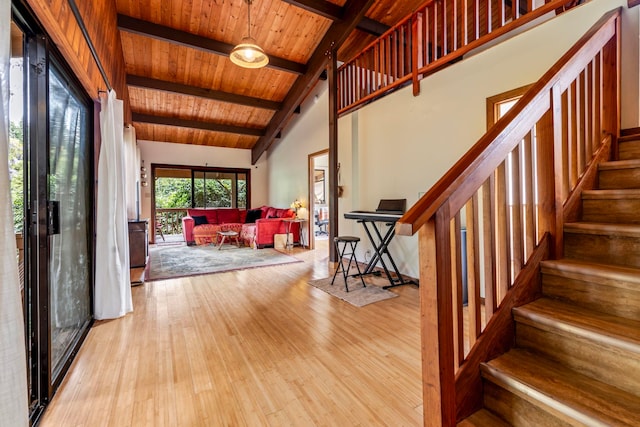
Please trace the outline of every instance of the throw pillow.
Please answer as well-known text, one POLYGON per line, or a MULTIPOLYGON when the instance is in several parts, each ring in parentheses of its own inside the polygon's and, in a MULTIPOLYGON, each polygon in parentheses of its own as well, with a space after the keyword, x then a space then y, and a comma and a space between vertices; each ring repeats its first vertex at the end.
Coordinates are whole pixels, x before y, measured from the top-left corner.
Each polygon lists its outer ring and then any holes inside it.
POLYGON ((194 226, 205 224, 208 224, 208 221, 206 216, 193 216, 194 224, 194 226))
POLYGON ((261 218, 262 210, 260 209, 255 209, 253 210, 249 210, 247 213, 245 223, 255 223, 256 220, 261 218))

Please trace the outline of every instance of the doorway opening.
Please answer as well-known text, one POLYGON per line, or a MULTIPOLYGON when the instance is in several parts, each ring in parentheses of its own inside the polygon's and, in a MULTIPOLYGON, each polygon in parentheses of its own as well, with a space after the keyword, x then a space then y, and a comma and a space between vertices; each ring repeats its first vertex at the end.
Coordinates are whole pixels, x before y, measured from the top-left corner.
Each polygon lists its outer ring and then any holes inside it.
POLYGON ((329 205, 328 201, 329 189, 329 158, 327 149, 309 155, 308 159, 309 171, 309 213, 309 245, 310 249, 315 249, 316 241, 328 241, 330 225, 329 220, 329 205))

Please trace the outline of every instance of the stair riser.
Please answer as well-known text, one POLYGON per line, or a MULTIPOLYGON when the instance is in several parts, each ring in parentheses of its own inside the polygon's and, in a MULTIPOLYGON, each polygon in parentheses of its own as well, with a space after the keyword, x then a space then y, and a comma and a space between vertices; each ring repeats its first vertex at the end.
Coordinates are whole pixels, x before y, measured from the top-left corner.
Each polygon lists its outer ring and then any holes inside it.
POLYGON ((609 264, 640 268, 640 237, 574 233, 565 231, 564 235, 565 249, 565 257, 568 258, 593 262, 603 264, 609 264))
POLYGON ((628 141, 619 143, 619 160, 629 160, 640 159, 640 141, 628 141))
POLYGON ((492 411, 500 416, 513 426, 550 426, 567 427, 573 425, 557 417, 538 406, 485 379, 484 382, 484 404, 486 408, 492 411))
POLYGON ((598 189, 635 189, 640 188, 640 168, 628 168, 624 169, 599 170, 599 180, 598 189))
POLYGON ((640 224, 640 199, 585 199, 583 202, 583 221, 593 222, 614 223, 640 224))
POLYGON ((640 285, 634 289, 629 289, 633 286, 623 287, 608 286, 596 282, 588 279, 581 279, 542 273, 542 290, 544 295, 572 303, 591 310, 635 320, 640 319, 640 285))
POLYGON ((614 347, 599 343, 566 332, 562 332, 543 326, 539 327, 516 322, 516 343, 517 347, 528 349, 555 361, 571 369, 598 380, 614 386, 640 397, 640 383, 636 380, 640 372, 640 353, 614 347))

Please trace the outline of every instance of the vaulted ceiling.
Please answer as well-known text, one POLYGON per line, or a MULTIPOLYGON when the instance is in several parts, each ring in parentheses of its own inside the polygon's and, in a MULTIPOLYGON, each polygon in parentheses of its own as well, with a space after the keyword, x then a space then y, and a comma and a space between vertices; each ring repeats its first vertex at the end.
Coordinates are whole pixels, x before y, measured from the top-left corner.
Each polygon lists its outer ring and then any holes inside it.
POLYGON ((124 53, 131 106, 137 137, 144 140, 250 149, 254 163, 276 138, 325 70, 330 52, 338 46, 338 61, 349 60, 378 36, 409 14, 425 0, 253 0, 251 7, 251 35, 270 57, 269 65, 261 69, 244 69, 232 63, 228 56, 231 50, 247 33, 247 3, 243 0, 117 0, 118 22, 124 53))

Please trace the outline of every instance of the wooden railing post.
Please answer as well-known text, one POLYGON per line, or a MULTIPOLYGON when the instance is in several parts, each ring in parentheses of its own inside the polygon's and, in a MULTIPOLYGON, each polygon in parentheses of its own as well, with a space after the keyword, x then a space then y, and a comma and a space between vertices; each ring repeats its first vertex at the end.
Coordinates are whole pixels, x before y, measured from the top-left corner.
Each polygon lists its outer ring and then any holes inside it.
POLYGON ((418 64, 419 52, 418 29, 418 19, 419 13, 414 13, 411 17, 411 47, 412 57, 411 66, 412 74, 413 96, 419 95, 420 91, 420 83, 418 73, 419 66, 418 64))
POLYGON ((620 91, 619 84, 621 71, 620 66, 620 17, 616 21, 616 33, 603 48, 602 66, 603 98, 602 111, 603 109, 602 126, 603 134, 610 134, 613 136, 611 149, 614 154, 618 152, 617 147, 618 130, 620 127, 620 91))
MULTIPOLYGON (((421 297, 421 329, 423 364, 423 399, 424 425, 432 427, 451 426, 455 425, 455 388, 453 366, 453 349, 451 321, 451 294, 449 298, 449 310, 443 313, 442 295, 439 290, 448 289, 449 295, 452 287, 437 284, 441 277, 441 269, 438 265, 438 259, 443 260, 444 256, 438 256, 437 251, 436 222, 432 219, 424 224, 419 231, 420 276, 422 285, 420 289, 421 297), (449 325, 449 334, 443 335, 443 317, 444 323, 449 325), (445 320, 448 314, 449 320, 445 320)), ((450 245, 447 229, 447 236, 445 245, 450 245)))
POLYGON ((536 138, 538 190, 538 228, 536 238, 538 242, 547 231, 552 237, 551 245, 553 253, 556 245, 558 231, 556 207, 557 203, 557 193, 561 191, 562 174, 561 157, 562 151, 559 147, 561 140, 560 127, 554 128, 554 122, 561 119, 561 112, 560 94, 551 89, 549 95, 551 97, 550 108, 541 118, 536 125, 536 138), (558 161, 560 164, 560 171, 556 170, 558 161))
POLYGON ((422 286, 420 286, 421 322, 422 364, 424 415, 424 425, 435 427, 442 425, 441 408, 441 397, 438 327, 437 270, 435 262, 436 258, 435 235, 435 222, 431 220, 421 227, 418 232, 420 275, 422 286))

